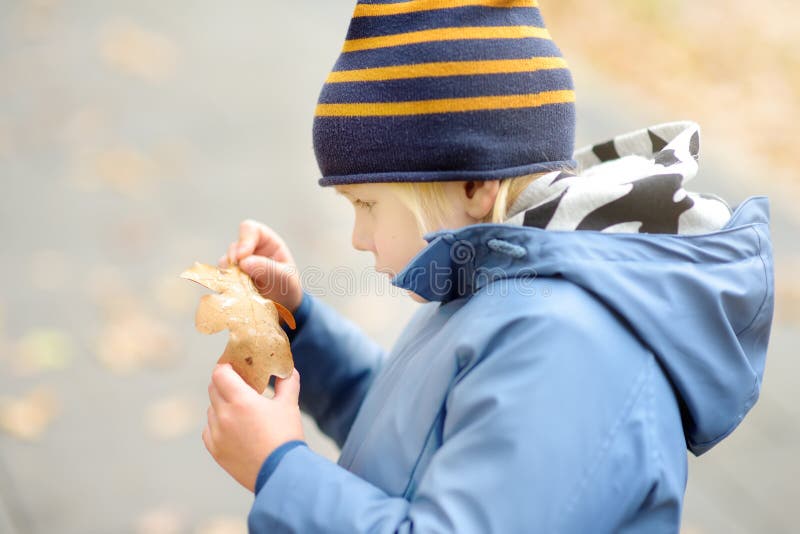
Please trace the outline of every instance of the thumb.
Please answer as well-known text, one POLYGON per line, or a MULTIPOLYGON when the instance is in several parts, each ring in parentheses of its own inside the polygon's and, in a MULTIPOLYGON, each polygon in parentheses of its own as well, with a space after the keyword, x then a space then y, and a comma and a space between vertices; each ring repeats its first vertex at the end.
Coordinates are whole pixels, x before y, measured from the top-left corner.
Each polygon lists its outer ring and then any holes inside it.
POLYGON ((263 294, 270 294, 273 287, 283 267, 274 260, 263 256, 251 255, 241 260, 239 265, 242 270, 251 277, 257 289, 263 294))
POLYGON ((300 376, 296 368, 294 368, 291 376, 284 379, 277 376, 276 375, 274 388, 275 392, 273 399, 295 405, 299 404, 300 376))

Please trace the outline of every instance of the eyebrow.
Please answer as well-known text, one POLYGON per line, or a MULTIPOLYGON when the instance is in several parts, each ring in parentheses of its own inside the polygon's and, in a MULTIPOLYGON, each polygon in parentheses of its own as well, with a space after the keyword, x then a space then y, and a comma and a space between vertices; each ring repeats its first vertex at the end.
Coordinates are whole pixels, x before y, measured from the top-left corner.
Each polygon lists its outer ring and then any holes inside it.
POLYGON ((345 190, 341 190, 335 189, 336 194, 341 196, 345 196, 351 200, 359 199, 365 202, 372 202, 369 200, 367 200, 360 196, 349 191, 345 190))

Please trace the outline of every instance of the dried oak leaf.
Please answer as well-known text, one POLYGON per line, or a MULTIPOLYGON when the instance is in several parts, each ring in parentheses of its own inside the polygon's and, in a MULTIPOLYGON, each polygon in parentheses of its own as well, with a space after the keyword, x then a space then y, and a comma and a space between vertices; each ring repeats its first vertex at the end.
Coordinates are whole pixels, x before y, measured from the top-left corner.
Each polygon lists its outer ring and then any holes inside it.
POLYGON ((196 313, 195 326, 201 333, 212 334, 228 328, 230 335, 225 350, 217 363, 230 363, 235 371, 261 395, 267 388, 271 374, 285 379, 292 375, 294 366, 288 338, 278 322, 282 318, 293 330, 296 326, 292 313, 279 303, 262 297, 256 289, 250 277, 237 266, 221 268, 195 262, 193 267, 181 273, 180 277, 193 281, 217 293, 202 296, 196 313))

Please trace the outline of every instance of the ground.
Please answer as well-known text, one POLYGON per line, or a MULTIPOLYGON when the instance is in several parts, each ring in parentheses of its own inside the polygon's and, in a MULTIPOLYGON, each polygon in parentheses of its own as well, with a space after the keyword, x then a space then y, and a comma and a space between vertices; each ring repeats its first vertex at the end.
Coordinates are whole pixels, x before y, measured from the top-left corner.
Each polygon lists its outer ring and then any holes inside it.
MULTIPOLYGON (((216 465, 200 442, 211 368, 224 347, 226 335, 204 336, 194 330, 192 314, 202 290, 177 276, 195 261, 214 262, 237 236, 238 223, 249 216, 268 223, 286 238, 302 270, 324 291, 323 297, 388 349, 416 305, 372 271, 372 256, 350 250, 351 207, 320 186, 311 144, 311 123, 318 92, 337 56, 351 14, 352 2, 324 0, 284 3, 245 1, 234 6, 211 2, 29 0, 0 3, 0 243, 0 389, 2 420, 0 435, 0 533, 188 532, 203 533, 242 532, 252 497, 216 465), (344 271, 360 278, 348 294, 330 289, 344 271)), ((614 35, 640 36, 643 28, 625 23, 643 3, 612 1, 604 13, 575 17, 586 2, 544 2, 555 38, 562 37, 578 86, 579 146, 662 121, 696 117, 704 129, 701 170, 692 190, 717 193, 734 205, 751 195, 770 193, 779 277, 779 305, 761 399, 739 429, 711 452, 691 462, 683 532, 789 532, 796 520, 800 409, 794 399, 799 312, 790 276, 800 255, 792 196, 773 190, 769 172, 753 175, 739 165, 726 136, 735 113, 761 114, 753 99, 740 106, 736 86, 716 92, 691 84, 690 98, 662 98, 671 83, 702 76, 693 62, 654 51, 671 73, 651 99, 629 82, 655 73, 638 41, 616 41, 614 35), (588 35, 596 39, 588 51, 577 45, 588 35), (617 54, 606 52, 618 43, 626 44, 617 54), (626 64, 633 74, 621 79, 626 64)), ((307 416, 304 422, 312 448, 335 461, 339 452, 307 416)), ((779 77, 781 66, 764 67, 756 56, 727 68, 764 68, 779 77)), ((774 104, 789 117, 796 103, 774 104)))

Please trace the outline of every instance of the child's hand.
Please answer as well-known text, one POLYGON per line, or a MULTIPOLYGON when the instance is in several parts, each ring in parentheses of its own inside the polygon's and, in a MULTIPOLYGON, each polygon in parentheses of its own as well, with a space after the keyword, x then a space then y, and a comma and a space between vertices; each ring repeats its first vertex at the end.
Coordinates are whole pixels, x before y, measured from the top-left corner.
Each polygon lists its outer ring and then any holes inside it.
POLYGON ((253 220, 248 219, 241 222, 239 232, 239 240, 230 245, 227 254, 219 258, 218 265, 223 268, 236 264, 252 278, 257 289, 263 297, 278 302, 294 313, 300 305, 302 298, 302 287, 299 274, 289 248, 284 241, 275 231, 264 224, 253 220))
POLYGON ((208 389, 211 404, 208 409, 208 423, 202 434, 203 443, 219 465, 248 490, 254 491, 256 478, 265 459, 280 445, 292 440, 305 440, 298 401, 300 384, 299 374, 295 368, 291 377, 285 379, 275 378, 275 396, 271 399, 260 395, 242 380, 229 364, 218 364, 212 374, 212 379, 208 389))

